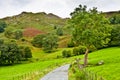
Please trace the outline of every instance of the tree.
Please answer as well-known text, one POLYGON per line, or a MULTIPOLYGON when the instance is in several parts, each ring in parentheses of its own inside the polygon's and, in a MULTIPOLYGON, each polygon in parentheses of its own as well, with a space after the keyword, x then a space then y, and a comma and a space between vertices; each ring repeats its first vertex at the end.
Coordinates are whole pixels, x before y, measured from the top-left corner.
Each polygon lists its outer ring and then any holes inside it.
POLYGON ((111 39, 109 43, 110 46, 120 46, 120 26, 119 25, 115 25, 117 26, 114 26, 111 32, 111 36, 110 39, 111 39))
POLYGON ((23 37, 23 34, 21 30, 17 30, 13 32, 14 36, 14 39, 18 39, 17 40, 23 37))
POLYGON ((32 42, 31 42, 33 46, 41 48, 43 43, 43 38, 46 36, 43 34, 39 35, 38 35, 33 38, 32 42))
POLYGON ((25 55, 25 58, 31 58, 32 57, 32 53, 29 47, 25 47, 24 51, 25 55))
POLYGON ((6 36, 4 37, 10 38, 14 38, 13 31, 14 29, 10 27, 11 28, 8 28, 6 29, 4 35, 6 36))
POLYGON ((62 36, 63 34, 63 29, 62 28, 58 28, 56 32, 56 33, 58 36, 62 36))
POLYGON ((3 45, 4 41, 3 39, 0 39, 0 46, 3 45))
POLYGON ((75 11, 71 13, 71 18, 69 22, 69 23, 73 28, 74 26, 74 30, 72 35, 73 39, 78 46, 81 45, 86 47, 86 49, 84 57, 84 66, 86 66, 88 62, 87 57, 88 59, 88 53, 91 46, 94 46, 98 48, 101 47, 107 46, 108 42, 110 41, 109 36, 110 36, 111 28, 108 24, 109 24, 109 21, 103 16, 99 13, 98 14, 97 8, 94 7, 93 9, 87 10, 87 6, 83 5, 85 6, 79 5, 79 7, 74 10, 75 11))
POLYGON ((58 36, 57 36, 54 34, 50 34, 46 35, 43 39, 43 45, 42 43, 44 51, 49 52, 50 52, 54 49, 58 47, 58 43, 57 45, 58 40, 58 36))
POLYGON ((109 18, 110 23, 113 24, 120 24, 120 15, 118 14, 114 15, 109 18))
POLYGON ((8 43, 1 45, 0 50, 1 54, 0 58, 1 56, 1 63, 4 64, 11 64, 15 63, 15 62, 20 60, 21 56, 21 53, 19 52, 19 48, 17 44, 12 42, 10 43, 8 43))
POLYGON ((8 27, 7 26, 7 25, 4 21, 0 21, 0 33, 4 32, 4 28, 8 27))

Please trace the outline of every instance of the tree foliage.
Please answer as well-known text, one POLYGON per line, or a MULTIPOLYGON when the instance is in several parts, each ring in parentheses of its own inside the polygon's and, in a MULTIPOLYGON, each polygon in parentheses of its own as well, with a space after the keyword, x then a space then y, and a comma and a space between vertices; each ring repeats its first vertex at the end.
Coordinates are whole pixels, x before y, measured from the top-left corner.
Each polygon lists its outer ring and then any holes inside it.
POLYGON ((98 14, 97 8, 93 7, 95 8, 87 10, 87 6, 78 5, 80 6, 74 10, 75 11, 71 13, 71 18, 69 22, 70 25, 71 23, 71 27, 74 27, 73 35, 73 39, 76 43, 76 45, 81 45, 86 46, 86 50, 85 55, 84 65, 88 64, 87 63, 88 51, 89 53, 90 46, 94 46, 98 48, 101 47, 107 46, 108 42, 110 41, 109 36, 110 36, 111 28, 108 24, 109 24, 109 21, 103 16, 99 13, 98 14))
POLYGON ((0 21, 0 33, 4 32, 4 28, 8 27, 7 26, 7 25, 4 21, 0 21))
POLYGON ((24 50, 23 48, 21 52, 21 48, 14 42, 12 42, 4 43, 4 40, 0 39, 0 64, 12 64, 17 63, 23 59, 26 58, 31 58, 32 57, 31 50, 27 47, 25 47, 24 50))
POLYGON ((46 35, 43 39, 43 50, 47 52, 50 52, 58 47, 58 42, 57 44, 58 40, 58 36, 54 34, 50 34, 50 33, 46 35))
POLYGON ((63 29, 62 28, 58 28, 56 31, 56 33, 58 36, 62 36, 63 34, 63 29))
POLYGON ((23 33, 22 30, 15 30, 12 28, 7 28, 4 34, 5 36, 5 37, 18 40, 22 38, 23 37, 23 33))
POLYGON ((111 24, 120 24, 120 15, 114 15, 109 18, 111 24))
POLYGON ((1 63, 2 64, 8 64, 15 63, 15 62, 20 60, 21 58, 21 53, 19 52, 19 48, 17 44, 15 43, 9 43, 1 45, 0 49, 1 55, 0 54, 1 60, 0 64, 1 63))
POLYGON ((43 38, 46 36, 43 34, 39 35, 38 35, 33 38, 32 42, 31 42, 33 46, 41 48, 43 43, 43 38))
POLYGON ((114 26, 111 32, 111 36, 110 39, 111 39, 109 43, 110 46, 120 46, 120 26, 116 25, 117 26, 114 26))

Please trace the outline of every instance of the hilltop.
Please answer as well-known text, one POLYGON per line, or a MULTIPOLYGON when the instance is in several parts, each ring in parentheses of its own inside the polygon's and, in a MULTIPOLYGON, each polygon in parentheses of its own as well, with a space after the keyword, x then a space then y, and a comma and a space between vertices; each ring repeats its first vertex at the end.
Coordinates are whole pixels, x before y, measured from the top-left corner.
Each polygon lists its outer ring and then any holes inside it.
POLYGON ((119 15, 120 13, 120 9, 119 11, 115 11, 103 12, 103 14, 104 14, 108 17, 114 16, 115 15, 119 15))
POLYGON ((44 12, 35 13, 29 12, 23 12, 19 14, 14 16, 8 17, 2 19, 0 20, 4 20, 8 25, 9 26, 14 27, 18 29, 24 29, 30 27, 31 27, 34 28, 32 27, 39 29, 43 31, 51 31, 54 27, 55 26, 59 26, 63 27, 66 23, 67 19, 64 19, 58 16, 51 13, 48 14, 44 12))

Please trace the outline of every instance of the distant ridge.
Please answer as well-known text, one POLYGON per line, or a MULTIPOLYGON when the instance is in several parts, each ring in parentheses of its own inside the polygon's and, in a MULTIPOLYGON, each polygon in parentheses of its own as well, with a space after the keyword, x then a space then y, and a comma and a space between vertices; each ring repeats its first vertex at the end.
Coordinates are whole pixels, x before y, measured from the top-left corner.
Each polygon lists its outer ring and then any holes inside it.
POLYGON ((120 9, 119 11, 115 11, 103 12, 103 14, 104 14, 108 17, 118 14, 120 14, 120 9))

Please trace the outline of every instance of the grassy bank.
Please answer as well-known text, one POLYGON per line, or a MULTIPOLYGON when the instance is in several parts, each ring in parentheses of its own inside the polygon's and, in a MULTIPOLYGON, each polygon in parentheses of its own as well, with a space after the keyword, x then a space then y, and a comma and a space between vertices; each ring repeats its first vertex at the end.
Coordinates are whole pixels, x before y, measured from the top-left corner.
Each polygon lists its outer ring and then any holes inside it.
MULTIPOLYGON (((89 54, 89 59, 88 57, 89 61, 89 65, 86 69, 92 72, 93 73, 98 74, 96 75, 101 76, 106 80, 120 80, 120 76, 119 78, 120 72, 120 56, 119 51, 120 53, 120 49, 119 47, 115 47, 113 48, 109 48, 103 49, 93 52, 89 54), (98 65, 98 63, 101 61, 103 61, 103 64, 102 65, 98 65)), ((79 76, 80 78, 79 73, 74 74, 71 68, 70 70, 70 74, 69 72, 70 76, 69 74, 70 78, 70 80, 75 80, 77 79, 75 78, 79 76)), ((81 57, 80 55, 79 57, 81 57)), ((78 69, 77 70, 78 72, 78 69)))
MULTIPOLYGON (((69 61, 67 60, 69 59, 56 59, 56 60, 42 61, 33 63, 23 64, 16 65, 12 66, 0 67, 0 80, 12 80, 14 78, 16 80, 18 80, 16 79, 20 76, 23 76, 24 78, 24 74, 32 73, 37 72, 39 73, 37 74, 42 74, 40 76, 44 75, 46 72, 45 71, 49 72, 50 69, 51 71, 51 69, 59 66, 69 61)), ((29 74, 29 77, 31 75, 32 77, 33 74, 29 74)))

